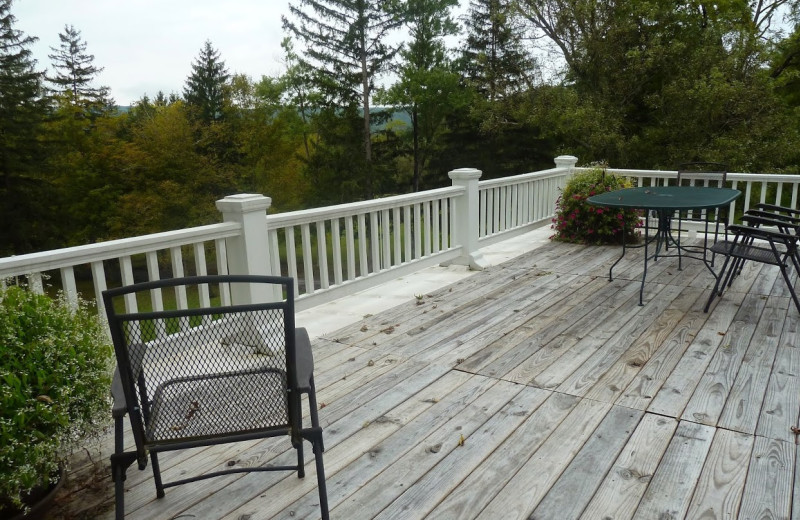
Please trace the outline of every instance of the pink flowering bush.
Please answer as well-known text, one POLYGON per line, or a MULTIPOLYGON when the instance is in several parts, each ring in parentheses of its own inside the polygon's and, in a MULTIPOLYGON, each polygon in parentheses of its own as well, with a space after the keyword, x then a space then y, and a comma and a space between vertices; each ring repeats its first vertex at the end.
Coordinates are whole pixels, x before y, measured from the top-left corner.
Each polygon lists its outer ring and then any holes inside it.
POLYGON ((585 201, 588 197, 605 192, 631 187, 630 180, 607 173, 604 169, 599 168, 579 172, 572 176, 563 190, 556 204, 556 214, 551 227, 555 232, 550 239, 583 244, 621 244, 623 229, 626 234, 625 240, 629 243, 638 241, 639 212, 634 210, 623 210, 591 205, 585 201))

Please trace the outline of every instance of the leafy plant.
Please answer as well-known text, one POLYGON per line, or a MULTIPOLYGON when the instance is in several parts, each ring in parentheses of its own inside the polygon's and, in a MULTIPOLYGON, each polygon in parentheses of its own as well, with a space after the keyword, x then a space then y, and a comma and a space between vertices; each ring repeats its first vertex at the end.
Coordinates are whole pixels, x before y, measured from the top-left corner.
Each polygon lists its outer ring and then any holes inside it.
POLYGON ((623 210, 591 205, 585 200, 589 197, 605 192, 631 187, 631 181, 625 178, 610 174, 600 167, 578 172, 569 179, 556 203, 556 214, 551 227, 556 230, 551 239, 575 243, 594 244, 620 243, 624 231, 626 243, 638 241, 639 213, 634 210, 623 210))
POLYGON ((6 509, 22 509, 24 498, 35 488, 47 485, 75 447, 90 434, 99 432, 110 416, 109 390, 111 371, 112 348, 99 318, 87 304, 82 301, 74 308, 62 297, 55 299, 15 286, 0 291, 0 425, 0 517, 6 509))

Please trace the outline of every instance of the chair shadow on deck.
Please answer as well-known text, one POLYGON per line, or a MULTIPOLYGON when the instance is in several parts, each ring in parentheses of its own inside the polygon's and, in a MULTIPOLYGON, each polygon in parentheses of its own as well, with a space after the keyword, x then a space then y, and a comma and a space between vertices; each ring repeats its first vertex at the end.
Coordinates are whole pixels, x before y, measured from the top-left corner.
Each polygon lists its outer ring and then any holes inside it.
POLYGON ((117 360, 112 392, 114 399, 115 451, 111 458, 112 474, 115 484, 116 518, 124 518, 124 484, 127 468, 136 461, 140 470, 145 469, 149 452, 158 498, 163 497, 165 488, 227 474, 255 471, 296 471, 299 478, 304 478, 303 440, 310 441, 315 457, 321 515, 328 519, 327 496, 322 456, 323 440, 317 412, 310 341, 305 329, 295 328, 293 279, 281 277, 227 275, 180 278, 137 284, 105 291, 103 296, 117 360), (162 482, 158 458, 160 452, 287 435, 297 455, 297 465, 228 468, 170 482, 162 482), (119 311, 135 301, 150 301, 151 292, 173 288, 185 301, 188 291, 198 295, 200 304, 189 309, 146 312, 119 311), (212 306, 208 302, 208 286, 218 284, 221 292, 236 295, 242 288, 251 294, 282 295, 277 302, 212 306), (128 415, 135 445, 127 451, 124 444, 123 419, 128 415), (303 427, 301 404, 302 394, 308 395, 311 427, 303 427))

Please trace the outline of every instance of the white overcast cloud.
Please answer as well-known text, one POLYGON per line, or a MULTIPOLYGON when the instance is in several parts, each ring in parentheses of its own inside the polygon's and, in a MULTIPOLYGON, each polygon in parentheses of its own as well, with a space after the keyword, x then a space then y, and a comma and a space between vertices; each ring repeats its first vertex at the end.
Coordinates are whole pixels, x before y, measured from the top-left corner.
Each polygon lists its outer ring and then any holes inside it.
POLYGON ((263 75, 275 75, 282 71, 280 42, 284 35, 281 25, 281 15, 288 15, 288 0, 104 0, 13 0, 11 12, 17 18, 15 27, 29 36, 39 37, 39 41, 31 47, 39 70, 50 68, 50 48, 59 46, 59 35, 67 24, 75 26, 87 44, 87 52, 95 56, 94 65, 105 68, 98 78, 97 85, 108 86, 117 104, 131 105, 145 94, 154 97, 158 91, 181 93, 186 79, 191 71, 191 65, 207 39, 218 49, 230 72, 247 74, 257 80, 263 75))
MULTIPOLYGON (((263 75, 278 75, 283 71, 281 41, 285 37, 280 16, 289 14, 289 0, 13 0, 11 12, 16 18, 15 28, 40 39, 31 47, 39 70, 49 69, 51 48, 60 46, 59 35, 67 24, 74 26, 87 44, 87 52, 95 56, 94 65, 104 69, 97 79, 96 86, 107 86, 118 105, 131 105, 146 94, 152 98, 159 92, 181 94, 192 65, 207 39, 219 51, 230 73, 244 73, 257 80, 263 75)), ((454 16, 462 15, 469 0, 461 0, 462 7, 455 10, 454 16)))

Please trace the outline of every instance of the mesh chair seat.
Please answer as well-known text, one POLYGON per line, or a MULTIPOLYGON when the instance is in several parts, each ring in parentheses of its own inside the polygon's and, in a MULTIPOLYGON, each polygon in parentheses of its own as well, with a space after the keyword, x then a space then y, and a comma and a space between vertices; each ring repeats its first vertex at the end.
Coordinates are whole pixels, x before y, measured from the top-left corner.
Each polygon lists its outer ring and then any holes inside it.
POLYGON ((280 428, 288 431, 288 407, 285 394, 286 382, 285 372, 269 368, 260 371, 216 374, 175 379, 161 384, 156 391, 146 431, 148 441, 155 444, 166 441, 243 433, 280 428))
POLYGON ((713 245, 711 249, 714 253, 725 255, 730 255, 737 258, 754 261, 771 265, 782 265, 780 257, 776 257, 775 252, 770 248, 758 246, 750 244, 735 243, 730 241, 721 241, 713 245))

